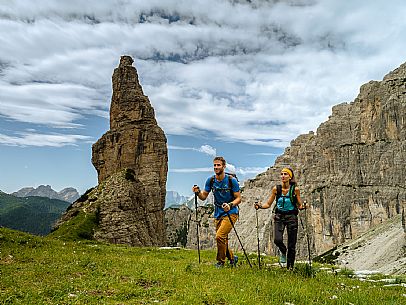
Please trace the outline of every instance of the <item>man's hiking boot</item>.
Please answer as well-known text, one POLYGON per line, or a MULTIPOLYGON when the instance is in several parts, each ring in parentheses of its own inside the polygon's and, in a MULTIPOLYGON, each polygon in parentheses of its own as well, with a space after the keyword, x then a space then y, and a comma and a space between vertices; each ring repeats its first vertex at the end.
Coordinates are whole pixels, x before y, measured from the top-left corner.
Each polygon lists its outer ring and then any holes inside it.
POLYGON ((224 267, 224 263, 218 262, 214 265, 217 269, 223 268, 224 267))
POLYGON ((238 262, 238 256, 236 255, 235 254, 232 262, 230 259, 230 263, 231 267, 236 267, 238 262))
POLYGON ((282 264, 286 264, 287 261, 286 256, 287 255, 281 254, 279 258, 279 263, 282 264))

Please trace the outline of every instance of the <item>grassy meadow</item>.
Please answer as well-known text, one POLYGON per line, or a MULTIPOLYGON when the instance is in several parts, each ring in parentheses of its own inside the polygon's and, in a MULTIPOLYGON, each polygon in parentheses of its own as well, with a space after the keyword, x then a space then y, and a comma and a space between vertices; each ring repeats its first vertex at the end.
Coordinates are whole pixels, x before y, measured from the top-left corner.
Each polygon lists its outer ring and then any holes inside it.
MULTIPOLYGON (((215 251, 201 251, 202 264, 198 263, 197 251, 180 249, 136 248, 125 246, 103 244, 89 241, 65 241, 47 237, 40 237, 7 229, 0 228, 0 304, 296 304, 406 304, 406 288, 398 285, 388 286, 387 282, 379 281, 380 276, 375 276, 375 281, 359 281, 348 269, 341 272, 327 272, 314 265, 311 275, 305 264, 298 264, 293 272, 274 265, 276 257, 265 257, 263 263, 268 266, 258 270, 255 253, 250 255, 253 265, 252 270, 244 259, 243 254, 239 252, 240 262, 238 268, 214 269, 215 251)), ((406 283, 406 277, 398 277, 394 279, 396 284, 406 283)))

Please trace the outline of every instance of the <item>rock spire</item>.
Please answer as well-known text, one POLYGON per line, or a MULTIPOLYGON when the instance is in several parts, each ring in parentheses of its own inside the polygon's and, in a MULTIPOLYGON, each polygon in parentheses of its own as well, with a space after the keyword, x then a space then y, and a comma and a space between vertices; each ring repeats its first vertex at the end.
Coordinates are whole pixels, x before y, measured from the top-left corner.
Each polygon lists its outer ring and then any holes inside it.
MULTIPOLYGON (((147 96, 144 95, 142 88, 139 83, 136 69, 132 66, 133 60, 130 56, 122 56, 119 67, 115 69, 112 77, 113 85, 113 92, 110 110, 110 130, 104 135, 93 145, 92 162, 98 173, 98 177, 99 183, 105 179, 110 175, 122 169, 127 168, 133 169, 140 178, 144 181, 154 181, 159 180, 160 184, 166 185, 167 165, 167 150, 165 134, 157 124, 155 117, 154 111, 147 96)), ((161 190, 156 190, 164 200, 165 192, 162 194, 161 190)))
POLYGON ((157 124, 153 109, 147 96, 145 96, 139 82, 136 69, 132 66, 133 60, 130 56, 122 56, 119 65, 114 71, 112 79, 113 91, 110 110, 110 129, 92 146, 92 162, 97 171, 99 185, 77 201, 73 205, 67 212, 58 226, 72 217, 80 211, 84 213, 95 213, 97 217, 93 237, 99 240, 115 243, 120 243, 138 246, 165 245, 164 213, 167 172, 167 141, 164 132, 157 124))

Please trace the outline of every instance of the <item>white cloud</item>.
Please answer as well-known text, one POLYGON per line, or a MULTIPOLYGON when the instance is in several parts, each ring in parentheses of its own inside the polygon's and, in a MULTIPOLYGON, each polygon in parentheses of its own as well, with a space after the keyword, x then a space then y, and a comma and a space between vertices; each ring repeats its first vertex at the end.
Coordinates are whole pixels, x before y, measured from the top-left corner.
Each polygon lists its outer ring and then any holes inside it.
POLYGON ((192 148, 188 147, 176 146, 172 145, 168 145, 168 149, 177 150, 195 150, 192 148))
POLYGON ((21 85, 8 85, 0 81, 0 114, 11 119, 23 122, 41 124, 56 127, 80 127, 81 125, 74 122, 83 117, 84 112, 91 113, 100 114, 94 98, 98 95, 93 89, 85 87, 81 85, 63 84, 32 83, 21 85))
POLYGON ((212 147, 209 145, 203 145, 197 150, 199 151, 206 154, 214 157, 215 155, 216 157, 216 149, 212 147))
POLYGON ((240 174, 244 176, 246 175, 248 176, 252 176, 253 174, 255 175, 264 172, 269 168, 266 167, 246 167, 242 168, 238 168, 237 170, 237 174, 240 174))
POLYGON ((77 145, 76 143, 80 141, 90 141, 91 137, 81 135, 53 134, 40 134, 30 133, 21 133, 16 136, 11 136, 0 134, 0 144, 12 146, 37 146, 60 147, 70 145, 77 145))
MULTIPOLYGON (((269 168, 265 167, 237 167, 233 164, 227 163, 226 171, 227 173, 236 174, 241 184, 242 182, 248 178, 251 178, 256 175, 264 172, 269 168)), ((169 168, 169 172, 172 173, 181 173, 185 174, 198 173, 213 173, 213 168, 211 167, 205 167, 201 168, 169 168)))
POLYGON ((213 172, 213 168, 209 167, 211 168, 207 167, 209 168, 180 168, 176 169, 176 168, 169 169, 170 172, 175 173, 190 173, 207 172, 213 172))
MULTIPOLYGON (((79 121, 89 114, 106 116, 111 94, 111 74, 121 54, 134 55, 142 86, 156 110, 157 120, 167 134, 182 135, 209 133, 218 139, 279 147, 284 147, 297 135, 314 129, 329 116, 332 105, 355 99, 359 86, 372 79, 379 79, 403 62, 406 43, 404 39, 406 6, 403 1, 374 1, 365 6, 364 1, 270 1, 234 4, 230 1, 196 0, 192 6, 187 0, 115 1, 50 1, 31 2, 16 0, 0 2, 0 24, 2 31, 0 42, 0 115, 12 120, 56 128, 65 127, 76 128, 83 127, 79 121)), ((202 147, 191 149, 215 156, 215 149, 202 147)))
POLYGON ((236 174, 237 172, 236 173, 236 168, 233 164, 227 163, 226 165, 226 169, 225 171, 230 174, 236 174))
POLYGON ((216 157, 216 149, 207 144, 202 146, 198 148, 193 147, 189 147, 177 146, 169 145, 168 148, 174 150, 188 150, 200 152, 214 157, 215 155, 216 157))

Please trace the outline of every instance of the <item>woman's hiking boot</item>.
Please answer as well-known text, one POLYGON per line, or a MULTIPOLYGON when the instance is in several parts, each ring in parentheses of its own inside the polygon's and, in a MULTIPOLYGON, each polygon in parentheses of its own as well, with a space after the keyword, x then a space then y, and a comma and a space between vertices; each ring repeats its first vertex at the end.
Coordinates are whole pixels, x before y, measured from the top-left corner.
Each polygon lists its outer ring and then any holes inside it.
POLYGON ((238 257, 239 256, 235 255, 234 254, 233 261, 230 260, 230 266, 232 267, 236 267, 238 262, 238 257))
POLYGON ((287 261, 286 255, 285 254, 281 254, 279 257, 279 263, 282 268, 286 263, 287 261))

